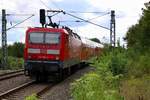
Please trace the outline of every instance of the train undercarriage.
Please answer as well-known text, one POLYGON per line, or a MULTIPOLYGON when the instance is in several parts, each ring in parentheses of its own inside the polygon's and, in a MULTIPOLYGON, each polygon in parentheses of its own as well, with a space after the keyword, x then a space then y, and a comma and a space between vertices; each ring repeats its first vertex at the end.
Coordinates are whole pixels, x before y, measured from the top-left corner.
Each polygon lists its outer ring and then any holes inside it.
POLYGON ((64 63, 59 61, 26 61, 25 64, 24 68, 25 70, 25 75, 31 77, 31 78, 36 80, 37 81, 46 81, 50 80, 51 81, 60 81, 67 77, 73 73, 77 70, 81 68, 81 66, 83 66, 86 64, 84 63, 79 63, 72 66, 69 66, 64 68, 64 63))

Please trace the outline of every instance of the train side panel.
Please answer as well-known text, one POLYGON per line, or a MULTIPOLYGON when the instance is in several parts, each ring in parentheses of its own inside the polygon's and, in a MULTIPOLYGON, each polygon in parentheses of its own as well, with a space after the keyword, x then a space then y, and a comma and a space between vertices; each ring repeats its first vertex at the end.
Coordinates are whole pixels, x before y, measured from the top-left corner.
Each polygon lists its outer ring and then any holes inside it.
POLYGON ((77 38, 79 37, 76 37, 70 34, 65 34, 65 40, 66 38, 65 43, 65 44, 64 48, 65 46, 64 51, 65 54, 64 59, 64 66, 65 68, 68 67, 75 65, 80 63, 81 47, 82 43, 80 39, 77 38))

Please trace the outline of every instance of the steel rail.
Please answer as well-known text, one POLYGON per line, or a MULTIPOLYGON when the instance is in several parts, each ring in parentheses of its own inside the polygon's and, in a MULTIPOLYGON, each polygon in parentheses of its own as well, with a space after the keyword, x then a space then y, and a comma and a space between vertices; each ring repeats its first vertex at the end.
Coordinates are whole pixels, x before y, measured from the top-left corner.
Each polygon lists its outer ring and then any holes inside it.
POLYGON ((35 83, 35 79, 34 81, 29 81, 31 82, 26 83, 14 88, 9 90, 5 92, 0 94, 0 100, 4 99, 5 97, 19 90, 31 85, 35 83))
POLYGON ((20 75, 24 75, 24 72, 23 71, 19 71, 19 72, 8 74, 7 74, 0 76, 0 81, 12 78, 20 75))
POLYGON ((14 71, 2 74, 0 74, 0 77, 3 76, 12 74, 24 71, 24 69, 22 69, 20 70, 14 71))
POLYGON ((40 91, 36 93, 36 96, 39 98, 45 93, 49 90, 57 84, 55 84, 54 83, 46 87, 40 91))

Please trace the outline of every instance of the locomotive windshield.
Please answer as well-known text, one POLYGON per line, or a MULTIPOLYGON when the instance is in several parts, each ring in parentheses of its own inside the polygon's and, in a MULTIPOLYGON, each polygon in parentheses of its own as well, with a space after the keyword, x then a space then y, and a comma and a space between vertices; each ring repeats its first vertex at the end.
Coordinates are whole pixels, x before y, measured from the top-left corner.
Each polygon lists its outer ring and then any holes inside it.
POLYGON ((49 44, 58 44, 59 43, 59 39, 60 33, 58 33, 54 32, 56 33, 52 32, 41 33, 39 32, 33 32, 29 34, 29 42, 32 43, 36 43, 49 44))

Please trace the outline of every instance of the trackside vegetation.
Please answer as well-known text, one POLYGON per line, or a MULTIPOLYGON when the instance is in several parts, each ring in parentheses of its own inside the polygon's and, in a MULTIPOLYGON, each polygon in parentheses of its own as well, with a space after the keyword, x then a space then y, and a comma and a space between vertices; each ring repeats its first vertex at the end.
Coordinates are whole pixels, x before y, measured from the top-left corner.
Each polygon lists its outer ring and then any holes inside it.
MULTIPOLYGON (((15 42, 14 44, 10 45, 9 44, 7 48, 8 50, 8 62, 7 60, 8 64, 7 62, 7 67, 5 67, 6 71, 7 69, 12 70, 22 69, 23 67, 24 62, 23 58, 24 44, 19 42, 15 42)), ((0 47, 0 67, 2 67, 2 50, 0 47)))
POLYGON ((119 46, 119 44, 117 48, 112 48, 108 46, 105 46, 103 51, 101 55, 97 57, 91 59, 92 65, 90 66, 94 66, 96 70, 85 75, 79 79, 72 83, 72 88, 71 88, 73 100, 149 100, 150 96, 150 83, 150 31, 150 3, 146 3, 141 17, 137 24, 130 27, 127 33, 125 38, 124 38, 127 43, 127 47, 126 49, 119 46))
POLYGON ((119 90, 119 83, 120 79, 126 71, 124 70, 123 70, 126 64, 126 58, 125 54, 122 49, 114 49, 110 52, 108 49, 110 48, 105 48, 103 54, 98 57, 92 58, 91 61, 93 64, 90 66, 94 66, 96 70, 87 74, 84 75, 84 76, 72 83, 72 89, 71 87, 72 92, 72 96, 74 100, 123 100, 123 96, 122 98, 119 94, 118 88, 119 90))
POLYGON ((38 100, 37 96, 34 94, 31 95, 26 97, 25 100, 38 100))

